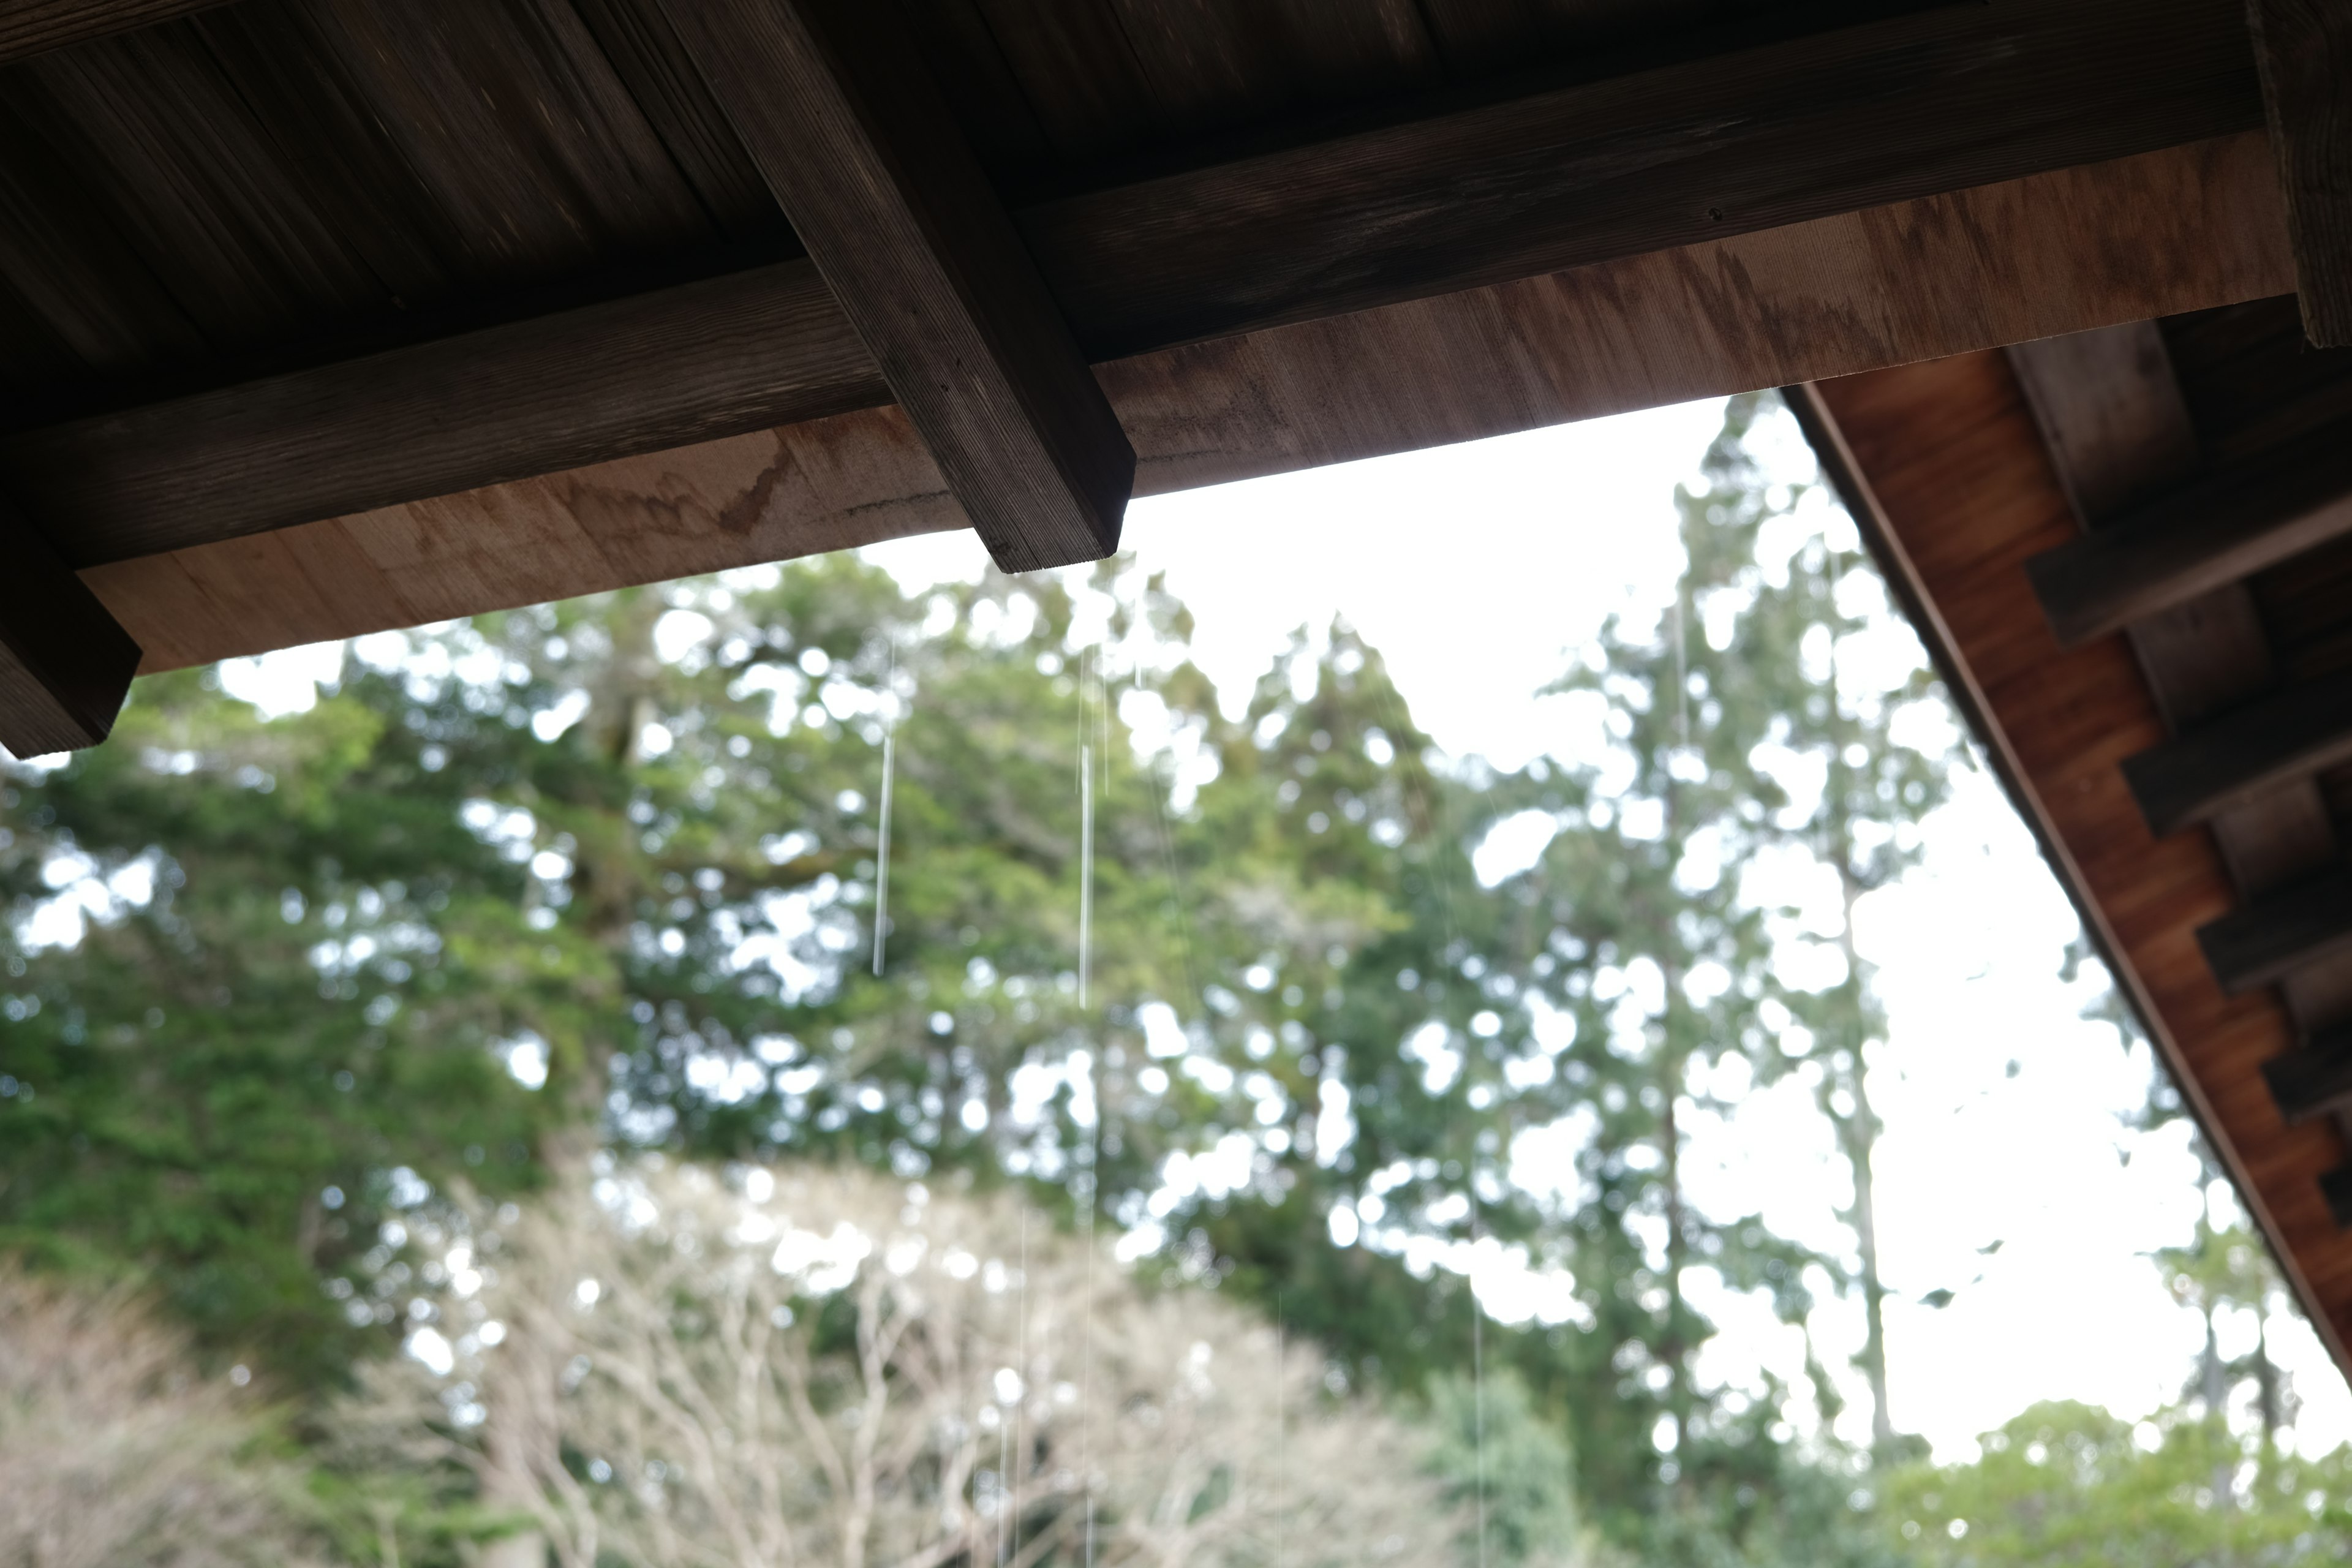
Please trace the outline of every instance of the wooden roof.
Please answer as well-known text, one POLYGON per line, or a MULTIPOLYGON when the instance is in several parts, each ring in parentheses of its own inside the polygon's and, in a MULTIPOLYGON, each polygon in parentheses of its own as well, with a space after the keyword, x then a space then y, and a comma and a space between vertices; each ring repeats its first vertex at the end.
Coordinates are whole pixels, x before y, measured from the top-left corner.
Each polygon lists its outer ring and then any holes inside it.
POLYGON ((1867 374, 1804 389, 1806 421, 1993 756, 2339 1363, 2352 1370, 2352 888, 2343 860, 2352 814, 2352 352, 2310 348, 2290 297, 1867 374))
MULTIPOLYGON (((1008 567, 1085 558, 1112 547, 1127 496, 1805 378, 2284 292, 2326 253, 2333 174, 2265 124, 2259 48, 2233 0, 0 0, 0 507, 22 603, 0 617, 0 742, 35 751, 102 736, 127 673, 971 522, 1008 567)), ((2273 70, 2271 109, 2336 89, 2273 70)))
POLYGON ((2352 1191, 2336 1111, 2352 1079, 2352 895, 2336 839, 2352 794, 2352 376, 2310 342, 2352 345, 2352 9, 2328 0, 0 0, 0 745, 26 755, 102 740, 133 673, 968 524, 1014 570, 1106 554, 1129 497, 1695 397, 1790 383, 1952 679, 2339 1354, 2352 1331, 2352 1191))

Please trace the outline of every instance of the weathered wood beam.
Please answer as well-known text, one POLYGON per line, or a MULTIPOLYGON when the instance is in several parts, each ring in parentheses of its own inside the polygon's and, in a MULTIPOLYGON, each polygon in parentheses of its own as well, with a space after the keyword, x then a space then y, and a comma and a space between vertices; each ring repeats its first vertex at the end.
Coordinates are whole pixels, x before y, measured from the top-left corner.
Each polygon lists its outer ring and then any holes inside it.
MULTIPOLYGON (((2241 16, 2231 0, 2048 0, 2048 4, 1954 6, 1630 79, 1572 89, 1034 208, 1020 220, 1085 353, 1096 360, 1289 320, 1452 291, 1491 279, 1663 250, 1682 243, 2250 129, 2262 116, 2241 16), (1281 255, 1252 237, 1257 223, 1279 224, 1281 255), (1771 96, 1782 74, 1823 90, 1771 96), (1607 155, 1575 153, 1578 138, 1603 138, 1607 155)), ((577 312, 0 439, 0 479, 83 567, 352 512, 885 400, 880 374, 807 274, 773 268, 577 312)))
POLYGON ((2233 994, 2282 979, 2301 967, 2352 952, 2352 873, 2337 870, 2321 874, 2261 898, 2249 906, 2200 927, 2196 935, 2211 971, 2224 992, 2233 994))
POLYGON ((134 29, 224 4, 226 0, 0 0, 0 65, 91 39, 134 29))
POLYGON ((0 480, 45 522, 77 567, 118 561, 887 403, 890 390, 812 264, 800 259, 0 439, 0 480))
POLYGON ((2286 200, 2305 335, 2317 347, 2352 347, 2352 8, 2338 0, 2250 0, 2248 8, 2273 144, 2286 200))
POLYGON ((2084 539, 2027 563, 2034 590, 2062 646, 2074 647, 2289 559, 2352 531, 2352 432, 2337 425, 2314 433, 2252 463, 2224 468, 2084 539))
POLYGON ((2000 5, 1953 5, 1543 93, 1042 205, 1019 215, 1050 283, 1089 352, 1102 358, 1459 289, 1511 280, 2248 129, 2260 121, 2260 97, 2240 0, 2006 0, 2000 5))
POLYGON ((51 547, 42 533, 4 503, 0 502, 0 745, 20 759, 95 744, 109 734, 141 658, 141 650, 51 547))
POLYGON ((1031 257, 887 0, 663 0, 678 34, 997 564, 1014 572, 1101 558, 1116 549, 1136 469, 1134 451, 1031 257))
POLYGON ((2332 679, 2297 686, 2233 711, 2187 734, 2126 761, 2122 770, 2152 831, 2160 837, 2255 801, 2290 781, 2309 776, 2352 758, 2352 679, 2332 679))

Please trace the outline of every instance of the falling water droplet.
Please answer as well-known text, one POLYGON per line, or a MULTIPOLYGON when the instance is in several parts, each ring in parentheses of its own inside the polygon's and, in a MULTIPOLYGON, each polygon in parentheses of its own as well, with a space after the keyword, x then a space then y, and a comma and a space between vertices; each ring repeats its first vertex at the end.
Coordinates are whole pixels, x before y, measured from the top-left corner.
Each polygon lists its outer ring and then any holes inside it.
POLYGON ((879 820, 877 862, 877 885, 872 948, 872 971, 877 978, 884 974, 886 941, 888 926, 887 908, 891 818, 895 767, 895 736, 886 731, 883 742, 882 773, 878 809, 879 820))

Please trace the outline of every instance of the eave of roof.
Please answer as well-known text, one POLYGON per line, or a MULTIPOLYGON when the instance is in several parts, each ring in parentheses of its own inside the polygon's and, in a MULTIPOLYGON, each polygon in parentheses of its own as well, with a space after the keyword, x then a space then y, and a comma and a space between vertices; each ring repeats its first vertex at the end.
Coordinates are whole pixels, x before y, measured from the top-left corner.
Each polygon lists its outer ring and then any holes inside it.
POLYGON ((2156 837, 2134 799, 2121 764, 2163 742, 2170 733, 2147 675, 2119 636, 2062 647, 2036 597, 2025 563, 2080 538, 2080 527, 2017 375, 2001 352, 1980 352, 1819 384, 1802 391, 1811 433, 1987 752, 2078 910, 2339 1368, 2352 1373, 2352 1234, 2337 1226, 2320 1183, 2346 1161, 2345 1133, 2326 1118, 2286 1124, 2262 1069, 2297 1044, 2297 1027, 2272 987, 2225 994, 2199 947, 2199 929, 2237 909, 2241 897, 2213 841, 2202 829, 2156 837))

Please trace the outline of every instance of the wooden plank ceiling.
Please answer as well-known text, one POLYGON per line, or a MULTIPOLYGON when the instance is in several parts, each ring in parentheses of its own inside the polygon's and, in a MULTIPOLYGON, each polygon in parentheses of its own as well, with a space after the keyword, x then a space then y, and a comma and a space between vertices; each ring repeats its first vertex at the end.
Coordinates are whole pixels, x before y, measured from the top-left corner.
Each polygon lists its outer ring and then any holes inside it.
MULTIPOLYGON (((2249 25, 2239 0, 0 0, 0 496, 93 590, 157 667, 974 521, 1008 566, 1107 551, 1129 488, 1199 482, 2281 292, 2294 266, 2249 25), (795 157, 820 132, 836 156, 795 157)), ((2294 75, 2273 112, 2299 128, 2329 93, 2294 75)))
POLYGON ((2352 810, 2352 352, 2310 348, 2293 296, 1872 373, 1805 389, 1809 425, 2003 773, 2342 1364, 2352 1330, 2352 888, 2344 858, 2352 810))

